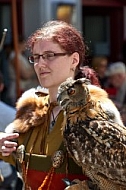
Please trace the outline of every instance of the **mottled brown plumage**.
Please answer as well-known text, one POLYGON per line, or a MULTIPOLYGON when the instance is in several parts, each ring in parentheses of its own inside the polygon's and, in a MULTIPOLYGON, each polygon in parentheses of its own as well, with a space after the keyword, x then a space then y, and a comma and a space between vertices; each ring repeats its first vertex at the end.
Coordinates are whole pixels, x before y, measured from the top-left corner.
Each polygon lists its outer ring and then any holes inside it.
POLYGON ((117 109, 113 103, 108 97, 107 93, 102 89, 90 84, 89 81, 83 78, 75 81, 71 79, 69 79, 60 85, 59 90, 58 100, 65 112, 65 116, 66 124, 62 130, 64 138, 64 141, 68 151, 77 164, 82 167, 85 174, 91 179, 94 186, 96 185, 97 189, 104 190, 126 190, 126 129, 121 120, 120 114, 117 109))

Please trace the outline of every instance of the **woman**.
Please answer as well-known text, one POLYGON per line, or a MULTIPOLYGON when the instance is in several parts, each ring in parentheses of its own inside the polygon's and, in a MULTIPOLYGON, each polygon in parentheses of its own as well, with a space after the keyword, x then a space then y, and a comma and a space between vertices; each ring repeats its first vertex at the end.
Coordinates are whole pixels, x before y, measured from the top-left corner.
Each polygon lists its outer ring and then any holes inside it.
POLYGON ((15 121, 7 128, 7 132, 17 131, 20 134, 14 133, 1 135, 1 146, 2 158, 10 163, 15 164, 15 155, 11 153, 17 149, 18 151, 22 146, 18 146, 24 144, 25 152, 24 162, 21 157, 20 160, 26 189, 31 189, 33 190, 40 189, 62 190, 66 187, 64 182, 67 177, 70 180, 78 179, 83 180, 87 180, 87 178, 83 175, 81 169, 69 157, 62 142, 63 141, 61 132, 61 128, 63 124, 63 112, 57 102, 57 92, 59 85, 69 77, 74 78, 80 67, 84 62, 85 56, 85 46, 81 35, 73 26, 61 21, 51 21, 46 23, 43 27, 37 30, 28 40, 28 46, 31 50, 32 55, 29 58, 30 63, 34 63, 34 68, 41 86, 48 89, 50 95, 46 95, 40 91, 35 90, 33 89, 22 96, 17 103, 17 115, 15 121), (11 141, 9 140, 17 137, 17 143, 11 141), (55 158, 59 158, 56 161, 55 158))

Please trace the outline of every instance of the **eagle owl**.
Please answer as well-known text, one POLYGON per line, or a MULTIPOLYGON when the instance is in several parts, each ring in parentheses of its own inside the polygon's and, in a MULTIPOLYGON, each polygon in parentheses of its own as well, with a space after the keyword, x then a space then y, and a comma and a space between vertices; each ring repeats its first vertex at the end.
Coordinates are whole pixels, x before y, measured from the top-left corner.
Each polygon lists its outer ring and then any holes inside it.
POLYGON ((58 90, 58 101, 64 111, 65 117, 65 125, 62 129, 65 144, 70 155, 78 165, 82 167, 83 171, 91 180, 93 185, 98 187, 96 189, 105 190, 126 190, 126 129, 122 122, 120 114, 113 102, 109 99, 107 93, 101 88, 91 84, 87 79, 83 78, 75 80, 70 78, 63 82, 60 86, 58 90))

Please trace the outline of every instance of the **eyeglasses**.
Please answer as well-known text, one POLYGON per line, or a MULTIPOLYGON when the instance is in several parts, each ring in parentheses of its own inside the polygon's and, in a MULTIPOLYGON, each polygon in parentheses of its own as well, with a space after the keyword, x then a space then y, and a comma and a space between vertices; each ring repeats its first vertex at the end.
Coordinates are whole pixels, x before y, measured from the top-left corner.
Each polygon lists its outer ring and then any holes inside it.
POLYGON ((41 55, 37 54, 32 55, 28 57, 29 62, 33 64, 38 62, 41 56, 44 60, 51 61, 57 56, 64 56, 68 54, 69 53, 60 53, 48 52, 41 55))

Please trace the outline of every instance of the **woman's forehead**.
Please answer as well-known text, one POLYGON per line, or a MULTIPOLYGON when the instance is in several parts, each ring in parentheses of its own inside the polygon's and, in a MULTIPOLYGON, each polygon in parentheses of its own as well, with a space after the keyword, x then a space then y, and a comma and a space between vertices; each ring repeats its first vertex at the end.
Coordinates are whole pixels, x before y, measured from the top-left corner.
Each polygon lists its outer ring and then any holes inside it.
POLYGON ((45 51, 50 50, 51 50, 55 49, 53 50, 61 48, 60 47, 60 45, 58 43, 54 42, 53 41, 48 39, 49 40, 38 40, 34 43, 33 50, 34 51, 36 49, 41 48, 41 50, 47 50, 45 51))

